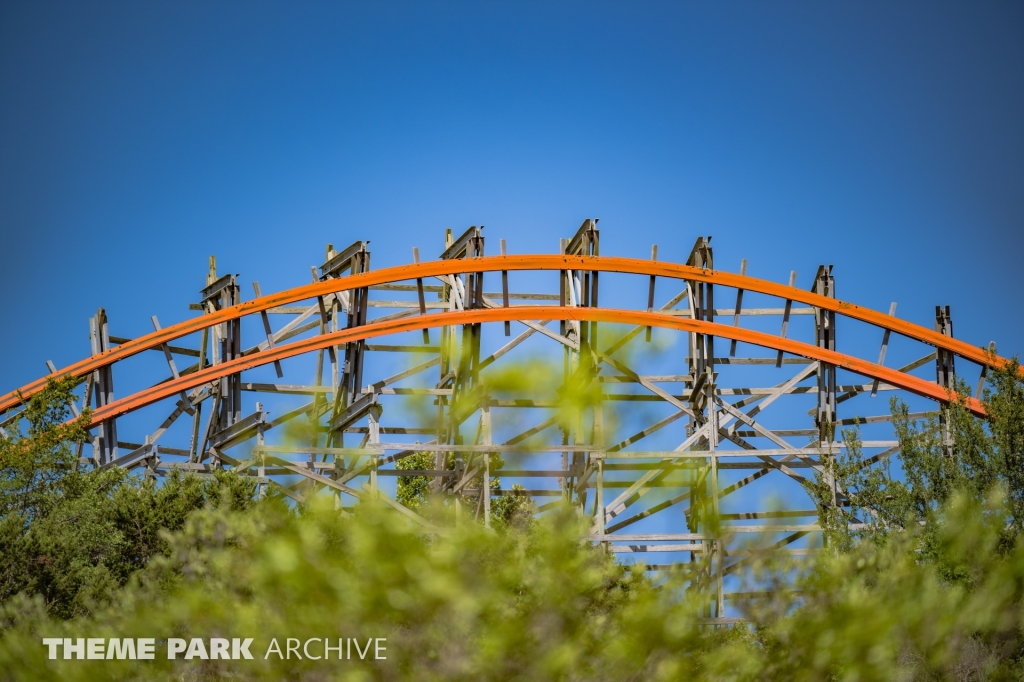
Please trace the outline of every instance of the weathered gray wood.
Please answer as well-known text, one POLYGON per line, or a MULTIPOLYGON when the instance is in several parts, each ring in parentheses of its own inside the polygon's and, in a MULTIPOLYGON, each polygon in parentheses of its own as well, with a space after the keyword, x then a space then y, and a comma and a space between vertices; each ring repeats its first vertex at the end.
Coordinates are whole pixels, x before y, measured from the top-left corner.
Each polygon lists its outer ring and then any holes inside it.
MULTIPOLYGON (((788 325, 792 307, 792 301, 787 299, 784 308, 782 326, 780 336, 782 338, 786 338, 788 325)), ((781 367, 783 358, 783 351, 779 350, 777 356, 776 363, 776 367, 781 367)), ((796 277, 796 271, 792 271, 790 275, 789 286, 794 288, 796 277)))
MULTIPOLYGON (((198 350, 171 345, 166 345, 167 349, 174 354, 195 357, 199 357, 200 351, 198 350)), ((111 336, 109 337, 112 344, 120 345, 132 341, 133 339, 127 337, 111 336)), ((161 352, 163 348, 154 348, 149 350, 161 352)))
MULTIPOLYGON (((980 374, 974 396, 977 399, 981 399, 983 389, 988 373, 989 366, 986 364, 981 366, 980 374)), ((995 342, 991 341, 988 346, 988 351, 994 355, 995 353, 995 342)))
MULTIPOLYGON (((737 289, 733 326, 739 328, 740 320, 742 305, 742 300, 744 291, 741 287, 737 289)), ((737 346, 737 342, 734 338, 731 342, 729 356, 731 357, 735 356, 737 346)), ((742 259, 741 261, 740 276, 745 275, 747 263, 747 259, 742 259)))
POLYGON ((262 453, 277 453, 286 454, 290 453, 299 454, 325 454, 343 456, 377 456, 383 454, 384 451, 378 448, 339 448, 325 447, 291 446, 261 445, 253 448, 253 454, 262 453))
POLYGON ((601 361, 613 367, 624 375, 628 376, 647 389, 678 409, 688 414, 692 415, 693 411, 691 407, 682 400, 675 397, 662 389, 652 382, 638 375, 625 365, 609 355, 598 352, 596 354, 601 361))
POLYGON ((404 371, 381 380, 371 385, 372 390, 378 392, 385 387, 398 382, 439 364, 441 359, 438 357, 426 361, 410 368, 404 371))
MULTIPOLYGON (((667 355, 663 366, 595 357, 606 373, 587 378, 602 395, 592 414, 565 415, 558 396, 533 393, 487 396, 480 389, 490 368, 532 336, 543 333, 562 347, 566 387, 583 377, 596 347, 609 357, 648 327, 627 328, 624 334, 599 344, 595 325, 569 321, 560 335, 549 322, 534 320, 524 307, 524 330, 481 361, 479 325, 462 337, 460 324, 440 329, 437 346, 403 344, 409 336, 396 335, 371 346, 363 341, 333 345, 334 350, 421 354, 415 362, 381 358, 391 376, 343 384, 339 357, 321 384, 241 382, 237 375, 191 389, 145 443, 107 441, 124 452, 112 465, 147 467, 147 475, 181 469, 206 477, 230 465, 260 481, 260 496, 269 486, 301 503, 322 492, 339 498, 346 484, 362 498, 379 495, 378 478, 425 476, 437 493, 455 493, 458 514, 475 514, 488 525, 491 495, 530 495, 539 501, 539 514, 566 503, 593 516, 594 533, 617 554, 689 552, 701 555, 709 568, 702 579, 708 586, 706 616, 722 616, 726 599, 741 598, 723 589, 723 578, 746 566, 740 562, 764 551, 732 549, 728 537, 700 536, 692 540, 623 540, 622 530, 661 513, 677 529, 690 519, 691 491, 710 487, 699 502, 716 508, 720 500, 774 471, 799 480, 822 467, 822 451, 841 451, 844 442, 802 448, 808 437, 822 436, 818 428, 759 416, 783 396, 790 396, 783 404, 807 400, 822 390, 812 382, 820 366, 813 360, 766 351, 766 357, 735 357, 738 343, 732 342, 728 357, 716 358, 710 336, 686 332, 687 348, 667 355), (437 423, 422 425, 405 418, 384 426, 376 409, 360 415, 324 440, 318 436, 354 401, 373 396, 390 408, 426 397, 436 403, 437 423), (240 404, 232 390, 285 395, 274 403, 276 418, 251 428, 216 415, 228 410, 238 420, 240 404), (549 411, 529 422, 533 426, 502 444, 490 443, 492 410, 541 409, 549 411), (746 367, 794 364, 797 375, 780 384, 755 386, 740 377, 746 367), (265 433, 297 417, 309 420, 313 436, 301 443, 263 441, 265 433), (161 446, 176 430, 170 427, 186 405, 195 405, 189 448, 161 446), (685 429, 684 450, 632 450, 646 437, 685 429), (394 464, 423 451, 437 462, 426 469, 396 469, 394 464), (615 432, 606 434, 598 416, 611 406, 624 415, 615 432), (486 483, 496 477, 527 483, 532 489, 493 491, 486 483), (256 440, 247 460, 235 462, 223 449, 256 440), (717 474, 734 469, 745 477, 726 486, 717 474), (488 453, 502 453, 506 468, 494 471, 488 453), (310 395, 311 402, 291 408, 288 395, 310 395), (422 373, 438 364, 438 380, 421 381, 422 373), (212 410, 203 434, 200 413, 212 410), (356 434, 351 446, 344 448, 343 434, 356 434), (273 480, 285 476, 300 482, 282 485, 273 480), (459 458, 457 468, 446 466, 451 453, 459 458), (631 414, 655 414, 637 424, 631 414)), ((485 293, 468 250, 461 274, 441 276, 429 286, 415 279, 307 299, 311 305, 283 305, 262 312, 261 343, 242 352, 249 355, 294 339, 337 330, 342 311, 365 323, 367 309, 380 321, 479 307, 509 307, 511 301, 596 305, 596 272, 570 269, 560 273, 560 294, 510 292, 506 270, 499 293, 485 293), (289 314, 289 324, 274 334, 268 314, 289 314), (439 299, 426 301, 428 291, 439 299)), ((734 328, 746 323, 742 317, 779 316, 786 336, 791 315, 824 315, 815 320, 833 329, 834 316, 783 299, 743 301, 751 295, 737 289, 734 307, 715 309, 711 284, 690 282, 659 311, 667 315, 713 321, 715 315, 730 316, 734 328)), ((813 524, 771 525, 772 520, 814 521, 815 509, 720 512, 724 534, 786 533, 766 551, 802 553, 787 545, 815 531, 813 524)), ((212 335, 214 364, 241 355, 231 344, 239 327, 223 323, 204 330, 201 350, 161 346, 172 379, 206 367, 207 340, 212 335), (197 364, 177 371, 181 354, 200 358, 197 364)), ((899 390, 880 381, 838 386, 833 371, 825 376, 834 426, 890 423, 886 414, 835 418, 835 405, 862 393, 899 390)), ((234 302, 232 276, 206 280, 221 287, 216 299, 196 308, 208 312, 234 302)), ((895 439, 863 442, 868 465, 899 452, 895 439)), ((112 395, 95 374, 87 391, 101 402, 112 395)), ((702 236, 701 264, 712 269, 710 248, 702 236)), ((878 363, 884 363, 890 333, 884 333, 878 363)), ((908 372, 936 357, 931 355, 902 369, 908 372)), ((834 349, 834 338, 826 336, 820 346, 834 349)), ((654 309, 650 274, 647 309, 654 309)), ((328 246, 327 264, 338 255, 328 246)), ((710 617, 708 623, 726 622, 728 618, 710 617)), ((836 504, 848 506, 839 490, 836 504)), ((472 253, 482 255, 482 241, 472 253)))
POLYGON ((257 427, 266 424, 268 413, 260 411, 253 414, 241 420, 222 430, 210 435, 208 442, 210 447, 214 447, 222 451, 238 444, 255 436, 257 431, 257 427))
POLYGON ((369 352, 391 352, 414 353, 438 353, 441 349, 436 346, 415 346, 397 345, 375 344, 367 344, 364 349, 369 352))
MULTIPOLYGON (((837 396, 836 403, 838 404, 846 401, 872 388, 872 384, 866 384, 849 387, 837 387, 837 390, 846 390, 843 394, 837 396)), ((933 352, 925 356, 898 369, 897 371, 908 373, 924 365, 933 360, 938 356, 933 352)), ((806 413, 813 415, 818 408, 813 408, 806 413)))
POLYGON ((609 548, 612 553, 636 553, 659 552, 701 551, 705 546, 698 544, 691 543, 689 544, 636 544, 623 546, 613 545, 609 548))
MULTIPOLYGON (((884 361, 890 336, 890 329, 884 329, 881 346, 878 358, 877 364, 884 365, 884 361)), ((875 379, 872 383, 871 397, 873 397, 877 395, 879 380, 875 379)), ((890 306, 888 314, 891 316, 895 316, 897 304, 896 302, 892 302, 890 306)))
MULTIPOLYGON (((268 311, 261 311, 261 318, 263 325, 268 346, 271 350, 274 346, 273 334, 268 315, 268 311)), ((275 360, 273 364, 278 378, 283 378, 283 370, 280 361, 275 360)), ((258 298, 262 297, 258 281, 254 281, 253 286, 256 297, 258 298)))

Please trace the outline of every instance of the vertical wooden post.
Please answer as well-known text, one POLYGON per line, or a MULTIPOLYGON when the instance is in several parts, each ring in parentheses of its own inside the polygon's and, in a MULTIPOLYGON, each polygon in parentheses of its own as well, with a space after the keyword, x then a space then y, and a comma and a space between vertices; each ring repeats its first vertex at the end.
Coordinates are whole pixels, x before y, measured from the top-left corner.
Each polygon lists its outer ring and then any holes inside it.
MULTIPOLYGON (((950 390, 954 387, 955 379, 954 353, 936 348, 936 373, 938 385, 950 390)), ((935 330, 948 337, 953 337, 953 325, 950 312, 950 306, 936 306, 935 330)), ((953 453, 952 435, 948 423, 949 407, 941 407, 939 413, 939 419, 944 451, 947 457, 951 457, 953 453)))
MULTIPOLYGON (((742 308, 742 302, 744 290, 740 287, 737 291, 736 302, 734 316, 734 326, 738 328, 740 323, 740 319, 742 308)), ((734 357, 736 352, 737 344, 737 340, 732 340, 730 347, 730 357, 734 357)), ((740 275, 744 277, 747 264, 747 259, 741 259, 740 275)))
MULTIPOLYGON (((485 451, 484 456, 484 467, 481 493, 483 501, 483 505, 484 523, 485 527, 490 528, 491 497, 490 490, 490 465, 491 453, 485 451)), ((482 403, 481 426, 483 441, 484 445, 492 445, 491 420, 489 400, 487 396, 483 395, 481 399, 482 403)))
MULTIPOLYGON (((264 434, 265 423, 262 420, 257 426, 257 448, 260 448, 257 460, 258 464, 257 473, 258 478, 257 491, 257 495, 258 499, 265 499, 267 485, 264 481, 266 475, 265 470, 265 452, 261 448, 265 445, 264 434)), ((257 413, 262 411, 262 404, 257 401, 256 406, 257 413)))
MULTIPOLYGON (((647 307, 647 312, 653 312, 654 307, 655 291, 656 277, 652 274, 649 279, 649 285, 647 307)), ((651 250, 651 260, 656 262, 657 258, 658 248, 657 244, 653 244, 651 250)), ((652 335, 652 327, 647 325, 645 335, 645 342, 650 342, 652 335)))
MULTIPOLYGON (((426 308, 424 291, 422 278, 417 278, 416 280, 420 312, 421 316, 426 314, 426 308)), ((424 328, 422 331, 423 344, 429 344, 430 341, 429 330, 424 328)), ((418 264, 420 261, 420 257, 418 247, 413 247, 413 257, 414 263, 418 264)))
MULTIPOLYGON (((508 309, 509 305, 508 276, 508 270, 502 270, 502 285, 503 307, 508 309)), ((506 256, 506 243, 504 239, 500 239, 500 254, 502 257, 506 256)), ((504 323, 504 332, 506 337, 510 335, 510 321, 506 320, 504 323)))
MULTIPOLYGON (((787 299, 785 303, 782 325, 780 336, 782 338, 786 338, 792 307, 792 300, 787 299)), ((777 354, 776 367, 781 369, 783 357, 783 351, 779 350, 777 354)), ((789 286, 795 287, 797 273, 795 270, 790 273, 789 286)))

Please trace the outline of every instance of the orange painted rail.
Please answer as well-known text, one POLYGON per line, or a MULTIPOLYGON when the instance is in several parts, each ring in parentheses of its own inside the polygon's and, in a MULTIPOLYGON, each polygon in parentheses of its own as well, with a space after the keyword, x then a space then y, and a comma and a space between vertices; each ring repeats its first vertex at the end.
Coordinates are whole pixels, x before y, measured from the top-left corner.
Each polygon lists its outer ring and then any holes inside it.
MULTIPOLYGON (((705 334, 749 343, 828 363, 941 402, 946 402, 952 397, 945 388, 914 376, 851 356, 781 337, 722 324, 655 313, 612 309, 551 306, 517 306, 506 308, 478 309, 419 316, 375 323, 322 335, 289 344, 279 345, 261 352, 210 367, 149 388, 96 409, 92 414, 92 425, 124 414, 208 382, 242 371, 333 345, 396 333, 435 327, 522 319, 590 321, 648 326, 705 334)), ((986 414, 980 402, 971 397, 966 397, 967 408, 979 416, 986 414)))
MULTIPOLYGON (((657 276, 711 283, 775 296, 828 310, 881 327, 951 352, 978 363, 1002 367, 1008 363, 1008 359, 990 355, 983 349, 907 321, 880 312, 785 285, 747 276, 664 262, 617 257, 596 257, 553 255, 511 255, 462 260, 445 260, 398 266, 309 284, 262 297, 169 326, 68 366, 0 397, 0 414, 19 404, 18 392, 27 399, 44 388, 48 378, 72 375, 82 377, 101 367, 214 325, 275 307, 337 292, 408 280, 469 272, 581 270, 657 276)), ((544 319, 563 319, 563 314, 544 319)), ((716 331, 715 336, 732 337, 716 331)), ((715 328, 728 329, 723 324, 715 328)))

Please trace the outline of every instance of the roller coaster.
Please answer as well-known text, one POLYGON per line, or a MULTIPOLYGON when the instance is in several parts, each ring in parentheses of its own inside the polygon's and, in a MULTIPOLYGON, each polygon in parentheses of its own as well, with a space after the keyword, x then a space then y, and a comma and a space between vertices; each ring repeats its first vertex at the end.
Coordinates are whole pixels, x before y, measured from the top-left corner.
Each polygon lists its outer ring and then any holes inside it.
POLYGON ((444 532, 437 522, 394 498, 398 477, 425 476, 434 494, 454 501, 458 518, 472 516, 490 525, 493 499, 505 495, 529 496, 538 514, 566 502, 593 520, 589 538, 625 559, 643 559, 650 570, 705 558, 713 621, 727 622, 730 581, 757 552, 741 539, 776 534, 771 550, 798 555, 813 552, 818 514, 802 485, 812 474, 830 480, 821 455, 846 449, 841 430, 856 425, 868 463, 883 463, 898 450, 888 410, 870 399, 880 394, 900 396, 923 416, 956 399, 983 417, 980 390, 987 371, 1008 363, 991 350, 953 338, 950 309, 937 306, 933 329, 884 313, 838 300, 831 266, 819 266, 808 289, 759 279, 715 269, 710 237, 699 237, 685 263, 640 259, 600 255, 597 220, 588 218, 555 254, 509 255, 502 239, 499 255, 485 257, 483 228, 474 226, 457 238, 448 229, 439 259, 392 267, 371 271, 368 241, 337 251, 330 244, 310 283, 264 296, 254 281, 254 298, 243 302, 238 275, 218 275, 213 257, 192 318, 163 327, 153 316, 153 332, 134 338, 112 336, 104 309, 90 319, 90 354, 0 397, 0 434, 52 377, 75 376, 84 387, 74 413, 90 408, 91 441, 77 445, 80 468, 124 467, 159 477, 181 470, 207 477, 224 468, 254 477, 260 496, 276 491, 300 504, 316 494, 334 495, 341 510, 373 496, 430 532, 444 532), (486 377, 503 366, 537 362, 543 356, 562 368, 554 394, 493 392, 486 377), (557 410, 560 393, 585 388, 598 397, 569 418, 557 410), (960 397, 953 392, 955 360, 975 366, 978 391, 960 397), (433 469, 401 469, 403 458, 431 452, 433 469), (714 508, 714 529, 695 511, 702 505, 714 508), (845 353, 837 350, 837 321, 843 324, 845 353), (137 388, 115 393, 114 377, 137 388), (301 383, 283 383, 286 372, 301 383))

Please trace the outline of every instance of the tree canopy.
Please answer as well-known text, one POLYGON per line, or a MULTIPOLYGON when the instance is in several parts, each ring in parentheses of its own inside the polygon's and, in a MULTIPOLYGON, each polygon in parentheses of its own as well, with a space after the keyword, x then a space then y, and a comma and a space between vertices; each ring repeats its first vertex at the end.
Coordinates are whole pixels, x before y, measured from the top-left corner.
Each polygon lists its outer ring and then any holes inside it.
MULTIPOLYGON (((1020 541, 1020 460, 1024 427, 1024 391, 1015 367, 992 374, 984 402, 991 418, 983 423, 954 403, 940 419, 914 423, 902 404, 892 406, 901 446, 892 470, 868 464, 856 448, 857 431, 846 434, 852 454, 830 459, 814 486, 829 544, 809 561, 767 557, 746 574, 741 622, 724 627, 703 621, 702 596, 690 588, 700 564, 656 574, 619 563, 603 547, 580 542, 587 525, 572 508, 555 509, 535 519, 525 496, 495 497, 494 528, 467 521, 449 532, 428 535, 402 517, 367 500, 348 515, 319 497, 300 508, 273 496, 256 501, 251 480, 225 473, 206 479, 181 475, 158 483, 114 469, 84 473, 76 465, 76 443, 85 436, 85 417, 68 423, 71 383, 56 381, 28 403, 21 423, 0 444, 0 679, 234 679, 597 680, 758 679, 847 680, 1020 679, 1023 675, 1024 542, 1020 541), (156 637, 160 643, 155 661, 48 660, 42 637, 156 637), (345 660, 263 658, 272 639, 357 639, 386 638, 386 658, 345 660), (252 637, 254 660, 168 660, 162 643, 168 638, 252 637), (864 530, 846 531, 850 518, 866 521, 864 530)), ((432 504, 426 477, 411 474, 402 484, 406 503, 423 511, 432 504)), ((410 471, 434 468, 433 453, 403 465, 410 471)))

